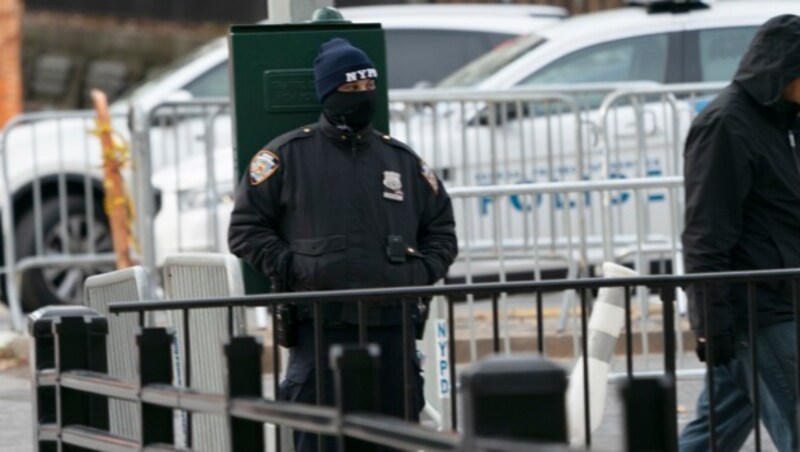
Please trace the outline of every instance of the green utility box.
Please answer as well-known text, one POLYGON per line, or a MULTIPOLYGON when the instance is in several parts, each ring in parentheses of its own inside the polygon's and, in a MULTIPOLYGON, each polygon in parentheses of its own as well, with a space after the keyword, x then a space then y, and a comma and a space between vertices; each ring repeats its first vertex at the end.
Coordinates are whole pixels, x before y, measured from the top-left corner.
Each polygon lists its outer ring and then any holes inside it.
MULTIPOLYGON (((253 155, 274 138, 286 132, 319 120, 320 105, 316 97, 313 78, 313 64, 321 44, 335 37, 345 38, 368 54, 378 70, 378 97, 381 103, 373 121, 375 128, 388 133, 388 93, 384 34, 379 24, 354 24, 343 21, 322 21, 297 24, 269 25, 239 25, 231 27, 229 37, 234 139, 235 180, 240 181, 253 155)), ((269 288, 268 278, 244 263, 245 290, 248 294, 268 292, 269 288)))

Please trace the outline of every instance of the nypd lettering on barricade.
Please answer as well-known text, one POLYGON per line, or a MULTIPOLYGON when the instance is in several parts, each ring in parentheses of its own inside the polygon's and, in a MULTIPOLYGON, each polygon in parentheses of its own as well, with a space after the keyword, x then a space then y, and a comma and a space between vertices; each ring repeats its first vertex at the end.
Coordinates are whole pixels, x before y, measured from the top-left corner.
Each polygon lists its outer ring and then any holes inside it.
POLYGON ((449 338, 448 326, 446 320, 437 320, 436 327, 436 359, 437 385, 439 398, 444 399, 450 399, 452 388, 450 380, 449 343, 449 338))
POLYGON ((345 82, 348 83, 366 79, 374 79, 378 77, 378 73, 376 69, 372 68, 368 68, 366 69, 349 72, 345 74, 346 78, 345 82))

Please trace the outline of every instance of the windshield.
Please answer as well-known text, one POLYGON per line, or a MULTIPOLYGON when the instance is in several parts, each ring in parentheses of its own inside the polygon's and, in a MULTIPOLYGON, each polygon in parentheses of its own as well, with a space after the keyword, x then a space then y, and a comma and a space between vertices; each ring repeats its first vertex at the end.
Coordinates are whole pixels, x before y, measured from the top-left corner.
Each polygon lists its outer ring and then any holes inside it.
POLYGON ((447 88, 462 88, 475 86, 539 45, 545 41, 542 37, 534 35, 528 35, 507 41, 483 56, 473 61, 450 75, 439 83, 438 87, 447 88))

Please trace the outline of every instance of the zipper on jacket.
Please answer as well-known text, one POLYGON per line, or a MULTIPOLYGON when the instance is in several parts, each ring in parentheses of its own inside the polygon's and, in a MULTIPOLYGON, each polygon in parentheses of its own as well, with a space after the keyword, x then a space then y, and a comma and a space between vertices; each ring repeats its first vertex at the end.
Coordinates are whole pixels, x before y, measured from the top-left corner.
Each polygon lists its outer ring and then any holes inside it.
POLYGON ((351 154, 354 159, 355 159, 357 150, 358 144, 361 140, 361 136, 355 133, 350 136, 351 154))

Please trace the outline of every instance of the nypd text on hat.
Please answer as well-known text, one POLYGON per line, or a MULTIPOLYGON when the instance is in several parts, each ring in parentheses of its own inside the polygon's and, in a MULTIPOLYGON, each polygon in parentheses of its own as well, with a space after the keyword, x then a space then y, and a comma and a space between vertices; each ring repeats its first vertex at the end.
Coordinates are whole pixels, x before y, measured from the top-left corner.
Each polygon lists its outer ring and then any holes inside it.
POLYGON ((365 68, 367 69, 358 70, 345 73, 345 82, 348 83, 366 79, 374 79, 378 77, 378 71, 374 68, 365 68))

